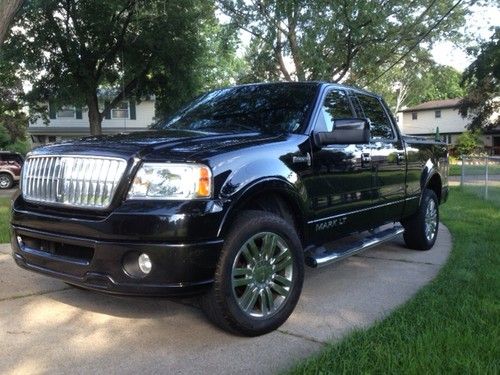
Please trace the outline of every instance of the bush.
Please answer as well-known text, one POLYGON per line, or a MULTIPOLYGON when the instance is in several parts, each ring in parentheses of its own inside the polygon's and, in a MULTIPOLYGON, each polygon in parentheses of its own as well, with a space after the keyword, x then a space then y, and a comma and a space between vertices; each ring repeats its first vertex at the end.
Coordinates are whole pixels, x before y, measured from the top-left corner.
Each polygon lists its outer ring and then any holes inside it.
POLYGON ((475 154, 479 154, 484 147, 484 145, 480 138, 479 133, 475 132, 466 131, 459 136, 456 144, 452 151, 452 155, 458 156, 462 155, 469 156, 475 154))

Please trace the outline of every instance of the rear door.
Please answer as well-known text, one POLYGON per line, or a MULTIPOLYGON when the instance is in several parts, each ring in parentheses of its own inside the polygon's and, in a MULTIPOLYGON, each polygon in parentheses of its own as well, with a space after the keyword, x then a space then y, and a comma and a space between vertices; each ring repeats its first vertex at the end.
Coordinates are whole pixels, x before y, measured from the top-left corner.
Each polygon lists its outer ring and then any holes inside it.
POLYGON ((356 93, 356 104, 358 115, 369 119, 371 123, 371 138, 370 147, 373 184, 373 204, 378 207, 373 211, 373 221, 384 222, 401 218, 404 206, 406 177, 406 165, 404 145, 397 131, 392 117, 381 100, 375 96, 360 93, 356 93))

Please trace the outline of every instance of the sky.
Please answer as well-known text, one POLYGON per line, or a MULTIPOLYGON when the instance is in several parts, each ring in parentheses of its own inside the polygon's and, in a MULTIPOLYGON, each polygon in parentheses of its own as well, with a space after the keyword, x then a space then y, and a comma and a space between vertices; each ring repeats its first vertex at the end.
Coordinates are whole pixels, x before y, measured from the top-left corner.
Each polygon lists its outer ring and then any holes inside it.
MULTIPOLYGON (((491 28, 495 26, 500 26, 500 8, 491 6, 491 7, 472 6, 471 9, 471 13, 466 20, 465 30, 475 36, 486 40, 490 38, 493 32, 491 28)), ((437 62, 444 65, 449 65, 462 72, 474 59, 472 56, 467 55, 466 51, 458 47, 449 41, 442 41, 435 44, 431 52, 434 59, 437 62)))

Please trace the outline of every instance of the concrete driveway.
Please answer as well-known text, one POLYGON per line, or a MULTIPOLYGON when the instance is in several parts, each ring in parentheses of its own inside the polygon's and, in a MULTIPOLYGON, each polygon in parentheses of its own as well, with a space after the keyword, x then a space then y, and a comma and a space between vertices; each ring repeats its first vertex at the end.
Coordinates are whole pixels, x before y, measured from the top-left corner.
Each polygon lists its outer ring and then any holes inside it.
POLYGON ((15 192, 16 192, 17 188, 17 186, 13 187, 15 188, 9 189, 0 189, 0 198, 8 198, 12 197, 15 192))
POLYGON ((110 296, 67 287, 64 283, 19 269, 13 263, 8 245, 0 245, 0 374, 112 373, 158 373, 177 374, 274 373, 291 367, 296 362, 320 350, 328 340, 339 339, 354 328, 367 327, 410 298, 420 288, 434 278, 447 258, 451 247, 451 238, 447 229, 442 225, 437 242, 432 251, 422 252, 407 250, 399 239, 320 270, 307 269, 303 293, 298 306, 288 321, 277 331, 258 338, 237 337, 223 332, 210 324, 196 305, 196 299, 177 300, 110 296))

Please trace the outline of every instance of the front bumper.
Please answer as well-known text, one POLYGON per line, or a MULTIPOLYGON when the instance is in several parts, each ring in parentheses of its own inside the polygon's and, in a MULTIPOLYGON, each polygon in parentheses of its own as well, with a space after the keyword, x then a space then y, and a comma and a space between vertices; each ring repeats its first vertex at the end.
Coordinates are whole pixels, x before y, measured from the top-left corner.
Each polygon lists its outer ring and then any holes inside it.
POLYGON ((20 267, 60 279, 66 282, 90 289, 119 294, 142 295, 173 295, 195 293, 212 284, 215 266, 222 244, 221 240, 187 244, 163 244, 96 241, 74 237, 70 237, 41 232, 25 228, 12 226, 12 246, 14 259, 20 267), (144 276, 131 276, 124 267, 124 260, 131 255, 147 253, 151 259, 153 266, 151 273, 144 276))
POLYGON ((153 206, 149 203, 140 206, 135 202, 134 206, 126 205, 103 218, 91 218, 75 215, 69 218, 65 212, 59 215, 39 207, 34 210, 18 196, 13 205, 12 214, 11 239, 14 259, 20 267, 51 276, 82 287, 111 293, 137 295, 175 295, 196 293, 212 283, 223 240, 217 238, 217 230, 224 213, 220 210, 214 209, 210 202, 199 202, 197 206, 169 203, 153 206), (152 271, 147 275, 130 273, 127 264, 142 253, 148 254, 152 262, 152 271))

